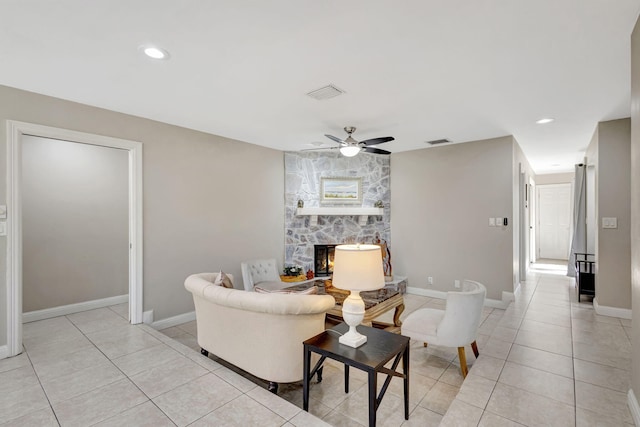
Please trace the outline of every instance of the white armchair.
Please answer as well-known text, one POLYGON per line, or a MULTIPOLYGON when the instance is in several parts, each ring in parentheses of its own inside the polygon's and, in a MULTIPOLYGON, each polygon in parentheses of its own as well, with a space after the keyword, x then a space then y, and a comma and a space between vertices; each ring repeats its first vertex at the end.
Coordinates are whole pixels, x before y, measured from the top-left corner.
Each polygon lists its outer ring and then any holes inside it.
POLYGON ((445 310, 425 308, 417 310, 409 315, 404 321, 401 328, 401 334, 415 340, 424 342, 425 347, 430 344, 448 347, 457 347, 462 374, 465 378, 468 372, 464 347, 470 344, 477 359, 479 355, 476 343, 476 338, 486 294, 486 289, 482 284, 472 281, 464 280, 462 292, 448 292, 445 310))
POLYGON ((260 259, 256 260, 246 261, 241 263, 241 269, 245 291, 252 291, 255 285, 259 284, 268 289, 276 289, 286 287, 286 283, 281 281, 276 265, 276 259, 260 259))

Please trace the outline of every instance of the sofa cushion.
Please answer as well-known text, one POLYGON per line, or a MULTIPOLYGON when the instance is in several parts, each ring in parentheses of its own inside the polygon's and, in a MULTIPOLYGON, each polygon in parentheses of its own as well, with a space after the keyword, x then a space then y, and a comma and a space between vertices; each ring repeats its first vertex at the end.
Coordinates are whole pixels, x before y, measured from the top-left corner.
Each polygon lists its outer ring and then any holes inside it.
POLYGON ((318 293, 318 286, 313 286, 307 289, 299 290, 277 289, 266 289, 259 286, 254 287, 255 292, 260 293, 267 293, 288 294, 311 295, 318 293))
POLYGON ((221 271, 220 271, 217 277, 213 283, 213 285, 222 286, 226 288, 233 288, 233 284, 232 281, 228 275, 221 271))

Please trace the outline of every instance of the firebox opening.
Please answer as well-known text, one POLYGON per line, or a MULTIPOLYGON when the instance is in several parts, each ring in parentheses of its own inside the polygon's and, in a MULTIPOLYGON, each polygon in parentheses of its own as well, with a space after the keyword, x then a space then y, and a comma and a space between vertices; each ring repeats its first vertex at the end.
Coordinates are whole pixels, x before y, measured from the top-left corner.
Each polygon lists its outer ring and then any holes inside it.
POLYGON ((336 244, 330 245, 314 245, 314 273, 316 277, 325 277, 330 276, 333 272, 333 263, 336 244))

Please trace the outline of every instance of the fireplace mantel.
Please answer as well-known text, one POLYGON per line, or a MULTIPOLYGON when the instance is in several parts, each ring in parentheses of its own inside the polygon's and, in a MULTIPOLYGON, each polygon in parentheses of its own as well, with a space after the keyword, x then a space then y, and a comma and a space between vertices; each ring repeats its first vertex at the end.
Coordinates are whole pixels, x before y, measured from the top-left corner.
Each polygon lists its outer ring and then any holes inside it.
POLYGON ((366 225, 369 216, 382 216, 384 212, 384 208, 366 207, 351 207, 346 206, 342 207, 319 207, 297 208, 296 213, 297 216, 310 216, 310 226, 316 226, 317 224, 318 216, 358 216, 358 223, 362 226, 366 225))

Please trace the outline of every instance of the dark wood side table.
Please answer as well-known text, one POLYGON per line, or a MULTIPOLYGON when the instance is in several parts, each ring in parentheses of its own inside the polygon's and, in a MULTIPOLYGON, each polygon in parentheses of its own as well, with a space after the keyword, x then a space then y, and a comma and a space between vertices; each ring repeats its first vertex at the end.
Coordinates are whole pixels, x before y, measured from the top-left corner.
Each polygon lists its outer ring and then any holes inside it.
POLYGON ((322 366, 327 357, 340 362, 344 364, 345 388, 345 393, 349 393, 349 368, 352 366, 368 373, 368 379, 369 427, 376 426, 376 412, 393 376, 401 377, 404 381, 404 399, 405 419, 409 420, 409 338, 404 336, 374 328, 360 325, 357 328, 360 333, 367 336, 367 342, 356 349, 339 343, 339 336, 349 330, 345 323, 341 323, 333 328, 303 342, 304 350, 303 401, 303 409, 308 412, 309 402, 309 388, 310 380, 322 366), (377 397, 377 373, 382 373, 388 375, 377 397), (313 369, 311 369, 311 352, 321 355, 320 359, 313 369), (403 363, 402 373, 396 371, 401 358, 403 363), (390 369, 383 366, 394 359, 390 369))

